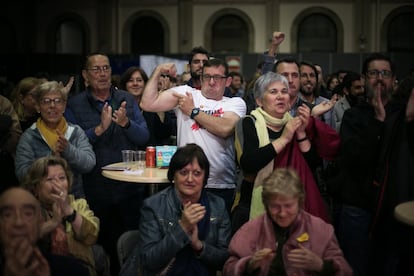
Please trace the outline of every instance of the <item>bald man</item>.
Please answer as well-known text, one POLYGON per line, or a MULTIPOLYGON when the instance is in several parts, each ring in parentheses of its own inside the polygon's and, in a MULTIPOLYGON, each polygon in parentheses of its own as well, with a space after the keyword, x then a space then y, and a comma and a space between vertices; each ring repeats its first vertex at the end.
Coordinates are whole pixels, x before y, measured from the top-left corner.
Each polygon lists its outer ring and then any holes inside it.
POLYGON ((9 276, 19 275, 20 276, 39 276, 62 275, 89 275, 86 267, 78 260, 71 257, 53 255, 41 251, 36 244, 40 238, 41 216, 41 208, 39 203, 35 197, 29 192, 22 188, 14 187, 6 190, 0 196, 0 275, 9 276))

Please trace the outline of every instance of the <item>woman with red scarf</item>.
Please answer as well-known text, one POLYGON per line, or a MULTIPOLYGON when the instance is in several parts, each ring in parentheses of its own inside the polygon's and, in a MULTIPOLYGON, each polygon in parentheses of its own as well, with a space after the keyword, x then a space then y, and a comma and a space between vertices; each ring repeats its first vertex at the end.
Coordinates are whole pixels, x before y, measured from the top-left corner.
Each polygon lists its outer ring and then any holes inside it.
POLYGON ((232 227, 234 232, 247 221, 264 213, 264 209, 261 199, 261 183, 275 168, 284 167, 290 167, 296 170, 303 182, 306 193, 304 204, 304 209, 310 213, 323 219, 329 221, 328 213, 313 176, 311 167, 316 164, 319 156, 329 161, 336 157, 340 143, 339 135, 330 127, 319 120, 313 118, 309 107, 305 105, 299 106, 295 118, 289 114, 290 107, 289 88, 288 80, 280 74, 269 72, 258 78, 254 87, 254 94, 258 107, 247 116, 242 119, 236 128, 236 147, 239 163, 243 173, 243 179, 240 190, 240 199, 236 208, 233 213, 232 227))

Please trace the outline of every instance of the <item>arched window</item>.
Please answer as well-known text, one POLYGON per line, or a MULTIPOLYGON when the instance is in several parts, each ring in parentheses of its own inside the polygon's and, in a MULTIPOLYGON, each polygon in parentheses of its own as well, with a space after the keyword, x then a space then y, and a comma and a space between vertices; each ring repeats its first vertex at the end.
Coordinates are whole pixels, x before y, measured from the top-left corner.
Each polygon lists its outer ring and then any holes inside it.
POLYGON ((66 20, 61 22, 57 29, 55 37, 55 45, 56 53, 63 54, 83 54, 85 51, 85 38, 84 40, 85 35, 81 24, 74 20, 66 20))
POLYGON ((302 19, 298 26, 297 39, 297 52, 337 52, 338 50, 337 28, 334 22, 331 18, 324 14, 320 13, 315 13, 308 15, 302 19))
POLYGON ((248 27, 246 23, 243 19, 236 15, 225 15, 218 18, 212 25, 212 34, 211 38, 212 44, 212 50, 214 53, 227 52, 248 52, 249 43, 249 39, 248 37, 249 31, 248 27))
POLYGON ((414 12, 403 12, 394 17, 390 22, 387 34, 387 47, 388 52, 414 52, 414 45, 413 41, 414 33, 414 12))
POLYGON ((165 53, 164 29, 161 23, 156 18, 149 16, 142 16, 134 21, 132 25, 131 34, 131 52, 135 54, 161 54, 165 53))

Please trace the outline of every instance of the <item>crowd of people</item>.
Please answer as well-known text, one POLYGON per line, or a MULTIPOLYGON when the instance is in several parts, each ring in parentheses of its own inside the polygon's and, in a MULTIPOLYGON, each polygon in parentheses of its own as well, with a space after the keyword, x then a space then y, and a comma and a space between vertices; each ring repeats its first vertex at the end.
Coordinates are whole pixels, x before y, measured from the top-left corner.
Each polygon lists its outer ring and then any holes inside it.
POLYGON ((399 203, 414 200, 414 76, 408 76, 396 83, 396 66, 389 57, 379 53, 368 56, 362 65, 362 73, 343 69, 324 76, 321 66, 313 62, 288 57, 279 59, 276 52, 286 36, 276 31, 255 75, 248 80, 241 72, 231 71, 225 61, 214 57, 203 47, 193 47, 188 60, 189 72, 178 72, 174 63, 159 64, 149 76, 141 67, 131 66, 114 82, 109 58, 104 52, 87 55, 82 72, 85 90, 79 93, 70 93, 74 78, 65 83, 32 77, 22 78, 9 99, 0 95, 0 138, 2 175, 0 201, 0 274, 5 276, 20 275, 217 275, 402 275, 412 275, 411 250, 414 246, 413 228, 396 220, 392 212, 399 203), (125 149, 140 150, 157 145, 177 145, 177 150, 171 159, 167 175, 171 185, 150 196, 143 186, 105 178, 100 171, 103 166, 122 161, 121 151, 125 149), (138 230, 139 238, 123 264, 118 261, 117 242, 122 234, 131 230, 138 230))

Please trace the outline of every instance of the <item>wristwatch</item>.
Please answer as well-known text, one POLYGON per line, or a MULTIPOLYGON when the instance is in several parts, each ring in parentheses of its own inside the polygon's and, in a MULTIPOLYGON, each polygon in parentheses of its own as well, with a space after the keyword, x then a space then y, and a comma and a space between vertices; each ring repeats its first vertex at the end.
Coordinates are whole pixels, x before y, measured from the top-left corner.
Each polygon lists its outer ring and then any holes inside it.
POLYGON ((67 222, 71 223, 76 219, 76 215, 77 213, 75 209, 73 209, 73 213, 70 215, 64 217, 64 220, 67 222))
POLYGON ((200 112, 200 108, 193 108, 191 112, 190 117, 191 119, 195 119, 193 118, 198 115, 200 112))

